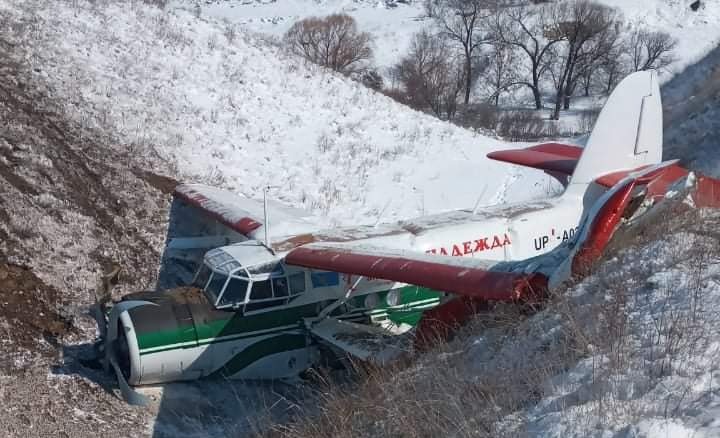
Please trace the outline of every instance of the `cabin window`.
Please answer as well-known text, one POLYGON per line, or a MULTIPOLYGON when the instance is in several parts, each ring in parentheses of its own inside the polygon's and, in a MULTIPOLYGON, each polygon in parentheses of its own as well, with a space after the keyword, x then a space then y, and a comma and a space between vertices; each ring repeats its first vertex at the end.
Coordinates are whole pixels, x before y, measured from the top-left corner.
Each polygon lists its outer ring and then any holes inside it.
POLYGON ((236 277, 232 277, 221 298, 220 305, 232 305, 244 302, 247 292, 248 280, 236 277))
POLYGON ((335 286, 339 284, 339 274, 336 272, 311 272, 311 280, 313 287, 324 287, 335 286))
POLYGON ((287 299, 287 286, 285 278, 281 277, 262 281, 253 281, 250 297, 250 302, 245 305, 245 311, 251 311, 264 309, 277 306, 285 303, 287 299), (273 296, 273 288, 275 291, 275 299, 273 296))
POLYGON ((265 280, 263 281, 254 281, 252 285, 252 289, 250 297, 250 301, 268 299, 272 298, 272 288, 269 280, 265 280))
POLYGON ((272 278, 273 292, 273 296, 277 298, 282 297, 287 297, 289 293, 288 294, 288 289, 287 278, 283 277, 272 278))
POLYGON ((297 273, 289 276, 288 279, 289 279, 290 293, 293 295, 303 293, 305 290, 305 272, 300 272, 302 273, 297 273))

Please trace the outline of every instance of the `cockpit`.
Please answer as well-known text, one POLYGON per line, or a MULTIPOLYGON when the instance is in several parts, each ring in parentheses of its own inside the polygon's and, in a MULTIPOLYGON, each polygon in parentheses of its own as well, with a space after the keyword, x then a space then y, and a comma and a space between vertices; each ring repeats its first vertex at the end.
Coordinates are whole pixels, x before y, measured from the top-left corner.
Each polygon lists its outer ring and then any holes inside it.
POLYGON ((290 269, 282 264, 281 260, 256 241, 247 241, 238 244, 213 249, 205 255, 204 260, 193 281, 193 285, 202 289, 210 302, 218 309, 240 309, 247 312, 286 304, 306 291, 306 271, 301 269, 290 269))

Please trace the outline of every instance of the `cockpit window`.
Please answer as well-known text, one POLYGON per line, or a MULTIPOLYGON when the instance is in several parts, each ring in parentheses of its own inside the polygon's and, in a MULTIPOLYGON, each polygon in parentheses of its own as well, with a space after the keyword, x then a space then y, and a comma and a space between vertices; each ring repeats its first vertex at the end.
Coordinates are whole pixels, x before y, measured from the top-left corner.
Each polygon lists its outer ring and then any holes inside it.
POLYGON ((213 272, 210 281, 205 289, 208 296, 213 303, 217 302, 217 297, 221 294, 228 277, 226 275, 213 272))
POLYGON ((202 264, 193 282, 193 285, 199 288, 204 289, 207 284, 208 280, 210 276, 211 271, 206 264, 202 264))
POLYGON ((232 277, 221 298, 219 305, 223 306, 236 304, 244 302, 247 291, 248 281, 242 278, 232 277))

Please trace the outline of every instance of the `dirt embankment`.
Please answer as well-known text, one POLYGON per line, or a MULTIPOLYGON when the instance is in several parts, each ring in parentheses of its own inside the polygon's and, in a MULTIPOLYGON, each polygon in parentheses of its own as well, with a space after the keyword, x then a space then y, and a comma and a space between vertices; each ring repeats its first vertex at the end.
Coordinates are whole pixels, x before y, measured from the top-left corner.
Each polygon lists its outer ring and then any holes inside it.
POLYGON ((175 184, 173 179, 155 174, 143 157, 134 156, 107 134, 95 132, 66 116, 66 107, 85 103, 55 101, 52 89, 43 81, 42 69, 26 65, 26 57, 5 37, 19 25, 0 28, 0 352, 0 400, 4 413, 0 417, 0 436, 96 436, 106 433, 134 436, 147 435, 148 412, 133 409, 103 389, 111 380, 98 371, 83 368, 72 355, 77 344, 92 342, 95 333, 94 324, 86 311, 93 301, 96 283, 101 273, 116 265, 124 267, 116 293, 125 293, 153 285, 163 240, 170 192, 175 184))
POLYGON ((26 362, 27 355, 36 354, 52 357, 56 356, 59 339, 72 330, 72 320, 58 312, 57 305, 62 299, 61 293, 39 280, 28 268, 0 262, 0 312, 2 319, 0 323, 1 343, 8 348, 3 348, 4 354, 0 356, 0 370, 10 373, 19 371, 18 363, 26 362))
MULTIPOLYGON (((15 60, 20 57, 13 46, 0 40, 0 255, 9 265, 7 278, 19 277, 0 291, 8 303, 26 302, 32 310, 23 311, 26 317, 53 310, 70 322, 81 317, 86 306, 91 302, 96 280, 101 272, 119 263, 129 275, 122 276, 120 290, 126 291, 151 285, 154 278, 162 240, 168 201, 167 193, 173 185, 172 179, 156 175, 144 169, 142 162, 106 136, 89 130, 64 116, 64 108, 77 103, 55 102, 36 69, 30 69, 15 60), (51 304, 44 308, 43 299, 51 304)), ((13 314, 0 313, 0 318, 12 318, 20 311, 19 304, 13 314)))

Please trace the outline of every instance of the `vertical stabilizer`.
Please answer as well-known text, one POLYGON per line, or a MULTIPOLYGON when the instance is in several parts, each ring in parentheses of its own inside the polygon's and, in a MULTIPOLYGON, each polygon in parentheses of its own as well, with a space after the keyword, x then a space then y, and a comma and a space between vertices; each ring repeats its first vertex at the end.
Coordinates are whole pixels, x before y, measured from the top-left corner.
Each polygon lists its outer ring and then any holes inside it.
POLYGON ((608 99, 598 118, 573 174, 567 191, 576 192, 582 191, 599 176, 618 171, 635 169, 642 166, 660 163, 662 159, 663 127, 660 91, 656 73, 652 71, 644 71, 631 74, 620 82, 608 99))

